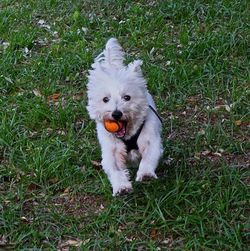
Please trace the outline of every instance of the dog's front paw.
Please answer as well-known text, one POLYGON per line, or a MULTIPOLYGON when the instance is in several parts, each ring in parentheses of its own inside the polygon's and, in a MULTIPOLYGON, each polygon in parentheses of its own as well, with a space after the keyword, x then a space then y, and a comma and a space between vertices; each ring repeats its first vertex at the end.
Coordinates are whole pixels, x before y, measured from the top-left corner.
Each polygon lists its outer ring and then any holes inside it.
POLYGON ((120 184, 114 187, 113 188, 113 196, 119 196, 131 193, 133 189, 132 190, 132 185, 129 181, 128 183, 120 184))
POLYGON ((146 181, 150 180, 157 179, 157 174, 156 176, 155 172, 137 172, 136 181, 146 181))

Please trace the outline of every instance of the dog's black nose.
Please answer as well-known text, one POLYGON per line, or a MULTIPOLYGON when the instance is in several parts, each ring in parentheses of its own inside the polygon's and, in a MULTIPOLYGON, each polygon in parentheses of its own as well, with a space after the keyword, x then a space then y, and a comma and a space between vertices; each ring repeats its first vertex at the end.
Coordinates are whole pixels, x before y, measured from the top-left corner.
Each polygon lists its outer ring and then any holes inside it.
POLYGON ((112 113, 112 117, 116 120, 118 120, 122 117, 123 113, 121 111, 117 110, 116 110, 112 113))

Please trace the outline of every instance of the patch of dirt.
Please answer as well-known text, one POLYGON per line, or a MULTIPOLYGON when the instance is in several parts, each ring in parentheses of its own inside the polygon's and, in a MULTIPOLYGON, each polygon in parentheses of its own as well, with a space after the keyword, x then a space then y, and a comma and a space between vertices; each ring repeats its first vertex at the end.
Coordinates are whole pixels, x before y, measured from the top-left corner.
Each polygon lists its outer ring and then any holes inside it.
MULTIPOLYGON (((221 124, 226 136, 234 141, 240 142, 247 145, 250 139, 249 136, 249 122, 238 120, 234 121, 230 120, 230 112, 233 107, 233 104, 228 104, 224 99, 220 98, 214 102, 211 101, 201 95, 186 97, 186 102, 181 106, 176 107, 172 112, 170 111, 161 114, 165 122, 166 131, 164 131, 163 138, 172 141, 174 145, 177 140, 189 145, 195 145, 195 139, 197 135, 201 136, 206 134, 205 128, 208 124, 212 127, 219 123, 221 124), (234 127, 232 136, 232 126, 234 127)), ((214 166, 217 166, 224 162, 225 163, 232 168, 246 169, 250 167, 250 155, 246 145, 245 154, 239 154, 227 152, 222 149, 217 149, 218 152, 214 152, 207 150, 202 151, 194 154, 194 156, 189 158, 188 162, 192 165, 198 164, 203 160, 208 160, 212 162, 214 166)), ((199 143, 204 144, 204 148, 207 148, 205 140, 204 143, 199 143)), ((217 137, 213 135, 215 142, 217 137)))
POLYGON ((209 160, 215 167, 221 165, 223 162, 227 164, 230 168, 245 169, 249 168, 250 166, 250 153, 244 154, 246 155, 240 154, 220 153, 215 153, 208 151, 204 151, 188 159, 189 164, 194 165, 196 165, 200 163, 200 161, 205 160, 209 160))
POLYGON ((40 214, 47 213, 54 211, 59 214, 63 214, 68 216, 81 217, 92 216, 100 214, 105 208, 107 203, 102 196, 98 195, 88 194, 75 194, 73 195, 69 193, 64 193, 60 195, 57 195, 49 200, 45 198, 46 196, 41 193, 39 196, 41 198, 34 198, 33 196, 25 200, 22 205, 22 222, 26 224, 31 223, 35 217, 39 216, 40 214))
POLYGON ((105 208, 106 202, 105 202, 103 197, 98 195, 82 194, 78 194, 73 196, 69 195, 65 196, 61 196, 55 197, 52 201, 53 205, 54 204, 55 208, 58 213, 63 213, 67 215, 71 215, 77 217, 92 215, 101 213, 105 208))
POLYGON ((37 200, 33 198, 30 198, 24 201, 22 206, 22 210, 26 216, 29 213, 34 211, 34 209, 35 211, 38 205, 39 207, 39 202, 37 202, 37 200))
POLYGON ((231 154, 227 154, 224 156, 223 156, 226 161, 230 166, 238 168, 249 168, 250 166, 250 153, 245 154, 247 155, 231 154))
MULTIPOLYGON (((177 234, 173 233, 167 233, 163 230, 156 227, 153 227, 146 232, 136 231, 131 232, 131 227, 134 227, 135 223, 129 223, 128 226, 124 225, 120 225, 117 231, 118 233, 123 235, 126 243, 130 243, 135 241, 138 240, 147 240, 149 239, 154 242, 157 247, 157 250, 172 250, 177 247, 183 247, 183 241, 177 234)), ((142 245, 138 246, 136 250, 147 250, 147 247, 142 244, 142 245)))
POLYGON ((250 177, 248 177, 242 180, 244 184, 247 184, 245 185, 250 186, 250 177))

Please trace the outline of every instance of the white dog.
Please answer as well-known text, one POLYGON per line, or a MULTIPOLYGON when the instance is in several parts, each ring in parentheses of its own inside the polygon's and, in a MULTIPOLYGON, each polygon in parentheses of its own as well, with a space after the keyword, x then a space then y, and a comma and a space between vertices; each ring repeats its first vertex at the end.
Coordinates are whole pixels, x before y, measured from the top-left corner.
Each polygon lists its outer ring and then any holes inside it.
POLYGON ((142 74, 141 67, 142 61, 137 60, 127 65, 123 64, 124 56, 124 52, 117 40, 114 38, 109 39, 103 52, 97 57, 92 65, 93 69, 89 71, 88 82, 88 104, 87 109, 91 118, 96 121, 97 132, 102 151, 102 165, 104 170, 108 177, 113 189, 113 196, 132 191, 132 185, 129 179, 129 173, 126 167, 128 161, 134 161, 139 158, 141 159, 136 177, 136 181, 141 181, 152 178, 157 178, 155 171, 162 153, 161 134, 161 120, 156 111, 155 105, 153 100, 147 89, 146 82, 142 74), (105 119, 121 121, 122 127, 117 132, 113 133, 108 132, 104 126, 105 119))

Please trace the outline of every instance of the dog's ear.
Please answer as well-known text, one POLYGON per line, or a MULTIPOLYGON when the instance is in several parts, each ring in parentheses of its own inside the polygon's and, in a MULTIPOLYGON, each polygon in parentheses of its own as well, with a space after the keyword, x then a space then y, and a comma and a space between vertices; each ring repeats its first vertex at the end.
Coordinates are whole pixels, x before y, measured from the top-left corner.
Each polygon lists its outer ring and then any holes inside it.
POLYGON ((141 60, 136 60, 132 62, 128 65, 128 69, 132 72, 135 72, 141 74, 142 74, 141 67, 141 66, 143 63, 143 61, 141 60))
POLYGON ((105 57, 105 60, 110 64, 118 67, 122 67, 123 65, 124 56, 124 52, 121 46, 117 40, 118 39, 112 38, 110 39, 109 39, 106 45, 106 49, 104 53, 105 57))
POLYGON ((113 67, 120 68, 124 66, 123 64, 124 56, 124 52, 118 41, 114 38, 110 38, 107 42, 105 48, 101 54, 96 57, 95 62, 92 66, 94 69, 98 65, 105 68, 113 67))

